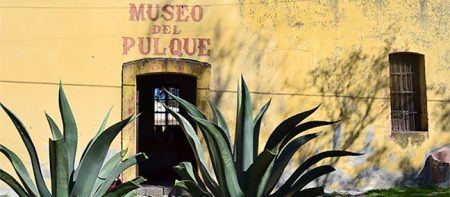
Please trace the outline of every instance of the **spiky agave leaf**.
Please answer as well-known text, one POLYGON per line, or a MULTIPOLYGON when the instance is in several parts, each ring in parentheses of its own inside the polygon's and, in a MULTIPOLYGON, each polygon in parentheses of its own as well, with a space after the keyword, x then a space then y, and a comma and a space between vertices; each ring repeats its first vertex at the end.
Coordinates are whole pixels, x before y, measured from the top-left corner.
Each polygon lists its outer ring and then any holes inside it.
POLYGON ((198 181, 199 179, 194 171, 192 164, 189 162, 182 162, 178 165, 173 167, 173 168, 178 175, 184 180, 188 180, 193 182, 196 184, 201 185, 201 188, 205 188, 205 186, 200 184, 202 183, 199 181, 198 181))
POLYGON ((220 111, 215 104, 212 103, 212 101, 208 100, 209 105, 212 110, 214 116, 213 121, 215 123, 224 131, 226 139, 230 147, 228 148, 231 150, 232 150, 229 129, 227 124, 223 115, 220 111))
POLYGON ((4 154, 10 161, 23 186, 24 186, 26 191, 32 196, 39 196, 39 192, 32 180, 31 177, 21 159, 13 152, 6 147, 2 145, 0 145, 0 152, 4 154))
POLYGON ((1 103, 0 104, 0 105, 7 114, 11 120, 14 124, 24 143, 31 159, 34 177, 35 177, 35 181, 39 192, 43 197, 50 197, 51 195, 45 183, 43 176, 42 171, 40 167, 40 162, 33 142, 31 139, 27 130, 23 123, 19 120, 15 114, 11 112, 8 108, 1 103))
MULTIPOLYGON (((170 108, 166 107, 168 111, 178 122, 183 130, 188 141, 194 153, 195 158, 203 181, 206 188, 201 188, 205 190, 207 189, 215 196, 220 196, 222 193, 220 188, 216 181, 212 177, 208 171, 206 166, 207 166, 206 158, 205 157, 203 148, 197 135, 195 130, 188 120, 178 113, 174 111, 170 108)), ((184 104, 179 103, 182 105, 184 104)))
POLYGON ((199 126, 205 130, 210 133, 213 138, 214 147, 215 151, 211 154, 216 154, 219 159, 218 163, 223 171, 224 185, 221 185, 221 187, 226 187, 225 194, 227 193, 231 196, 236 197, 244 196, 243 195, 241 188, 239 185, 238 179, 237 170, 234 164, 232 154, 230 149, 229 151, 226 141, 221 134, 221 128, 216 125, 208 120, 200 119, 193 117, 193 118, 199 126))
POLYGON ((98 175, 93 188, 94 188, 91 192, 91 196, 93 196, 100 186, 101 185, 106 181, 107 177, 122 160, 128 150, 127 148, 121 151, 120 151, 114 155, 107 161, 104 163, 98 175))
POLYGON ((0 180, 1 180, 11 187, 14 191, 15 192, 20 196, 18 197, 28 197, 30 196, 20 184, 8 173, 0 169, 0 180))
POLYGON ((254 145, 253 150, 254 158, 256 158, 258 154, 259 148, 259 137, 262 120, 265 114, 271 103, 271 98, 266 104, 262 106, 260 110, 254 120, 254 129, 253 140, 254 142, 253 147, 254 145))
POLYGON ((144 153, 139 153, 135 155, 134 155, 119 163, 108 175, 105 180, 101 185, 99 189, 97 190, 93 196, 102 196, 106 193, 110 186, 119 175, 125 170, 131 166, 148 158, 144 153))
POLYGON ((241 97, 238 110, 238 115, 236 120, 235 143, 235 148, 234 153, 236 160, 236 168, 240 174, 239 179, 241 186, 245 187, 246 180, 245 179, 245 172, 248 168, 254 161, 254 148, 258 148, 254 146, 254 123, 252 113, 252 109, 250 93, 243 77, 241 76, 241 89, 240 95, 241 97))
POLYGON ((68 172, 72 174, 70 174, 71 180, 73 180, 77 177, 73 177, 74 167, 76 156, 77 147, 78 141, 78 133, 76 124, 71 108, 63 90, 62 84, 60 81, 59 88, 59 105, 60 113, 63 124, 63 135, 66 146, 68 157, 68 172))
POLYGON ((286 137, 298 124, 309 116, 313 113, 318 109, 320 105, 308 111, 307 111, 299 113, 290 117, 279 124, 271 134, 268 139, 266 143, 265 148, 266 149, 272 150, 278 153, 280 149, 281 144, 286 137))
POLYGON ((105 194, 104 197, 113 197, 124 196, 128 196, 129 193, 136 189, 140 187, 140 184, 146 181, 146 179, 142 177, 138 177, 130 181, 124 183, 118 186, 111 191, 105 194))
POLYGON ((356 156, 363 155, 360 153, 355 153, 346 151, 338 150, 332 150, 330 151, 326 151, 322 152, 310 157, 306 160, 300 164, 300 165, 291 175, 286 181, 279 189, 280 190, 286 190, 296 183, 294 182, 298 182, 299 177, 306 172, 307 168, 308 169, 322 160, 326 158, 336 157, 351 156, 356 156))
POLYGON ((281 177, 283 172, 287 166, 289 162, 295 153, 305 144, 309 141, 317 137, 321 133, 312 133, 314 134, 310 134, 302 136, 301 136, 295 139, 286 146, 277 157, 271 174, 268 182, 265 189, 265 193, 268 194, 272 191, 281 177))
POLYGON ((175 180, 175 182, 174 186, 182 189, 188 192, 193 196, 209 197, 213 197, 211 194, 199 187, 199 185, 193 181, 189 180, 185 180, 179 181, 180 180, 175 180))
POLYGON ((110 145, 116 136, 129 122, 132 117, 131 116, 111 126, 99 135, 92 144, 92 145, 86 153, 85 157, 81 160, 79 165, 76 170, 78 175, 75 180, 70 196, 89 196, 94 186, 97 176, 100 171, 110 145))
POLYGON ((63 197, 69 197, 69 183, 68 158, 67 149, 65 141, 62 138, 57 140, 49 140, 50 162, 51 179, 52 187, 52 196, 63 197))

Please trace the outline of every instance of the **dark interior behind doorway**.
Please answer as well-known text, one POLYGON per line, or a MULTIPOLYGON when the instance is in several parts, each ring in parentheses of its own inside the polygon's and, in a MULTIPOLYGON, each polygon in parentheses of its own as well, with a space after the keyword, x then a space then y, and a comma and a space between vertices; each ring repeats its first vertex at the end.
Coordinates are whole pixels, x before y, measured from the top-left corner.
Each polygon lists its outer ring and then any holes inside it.
POLYGON ((187 75, 167 74, 155 74, 149 75, 137 76, 137 110, 140 115, 137 122, 137 137, 137 151, 146 153, 149 159, 142 163, 138 164, 138 174, 144 177, 148 180, 148 184, 155 185, 172 186, 177 176, 172 167, 179 164, 182 161, 189 161, 195 166, 195 161, 194 156, 186 138, 177 121, 163 107, 162 103, 174 110, 179 112, 184 115, 187 115, 172 98, 163 91, 164 88, 174 94, 196 105, 196 78, 187 75))

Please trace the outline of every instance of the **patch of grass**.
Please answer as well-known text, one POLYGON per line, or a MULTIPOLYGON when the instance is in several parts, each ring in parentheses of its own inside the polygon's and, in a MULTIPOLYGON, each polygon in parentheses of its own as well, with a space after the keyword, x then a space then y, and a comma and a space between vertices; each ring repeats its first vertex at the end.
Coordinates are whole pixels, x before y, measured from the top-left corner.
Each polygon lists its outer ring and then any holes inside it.
POLYGON ((445 197, 450 197, 450 188, 390 188, 388 189, 378 189, 370 190, 364 194, 368 197, 378 197, 382 196, 399 197, 420 196, 424 196, 445 197))

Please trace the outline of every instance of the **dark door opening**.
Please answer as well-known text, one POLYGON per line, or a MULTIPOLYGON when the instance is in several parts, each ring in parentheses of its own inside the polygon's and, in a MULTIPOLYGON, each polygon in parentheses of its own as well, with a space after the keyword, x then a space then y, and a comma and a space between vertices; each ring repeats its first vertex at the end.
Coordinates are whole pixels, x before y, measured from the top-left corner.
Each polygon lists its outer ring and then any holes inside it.
POLYGON ((172 167, 177 165, 183 161, 189 161, 195 166, 195 158, 187 140, 179 124, 174 117, 167 112, 162 103, 174 110, 179 112, 183 115, 187 115, 181 108, 175 100, 163 91, 164 88, 172 93, 186 100, 195 105, 196 103, 196 78, 186 75, 165 74, 137 76, 137 111, 141 114, 138 119, 137 134, 137 146, 138 152, 144 152, 150 158, 144 162, 138 164, 138 174, 147 179, 147 183, 152 185, 173 186, 175 179, 178 178, 172 167))

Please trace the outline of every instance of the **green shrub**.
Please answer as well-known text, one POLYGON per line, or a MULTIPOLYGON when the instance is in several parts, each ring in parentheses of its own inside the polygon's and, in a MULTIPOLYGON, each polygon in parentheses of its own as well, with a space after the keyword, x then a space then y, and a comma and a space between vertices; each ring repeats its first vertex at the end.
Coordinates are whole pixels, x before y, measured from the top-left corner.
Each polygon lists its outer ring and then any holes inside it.
POLYGON ((254 119, 252 114, 250 93, 242 77, 242 82, 237 91, 237 111, 235 137, 234 144, 231 144, 229 130, 223 116, 214 104, 210 103, 215 119, 211 121, 193 105, 167 91, 188 113, 189 117, 184 117, 166 106, 167 110, 177 119, 186 135, 195 155, 198 170, 194 170, 191 163, 183 162, 173 168, 183 180, 177 180, 175 186, 183 189, 195 196, 230 196, 234 197, 245 196, 315 196, 323 194, 323 186, 313 188, 303 189, 307 184, 319 177, 335 170, 332 166, 326 165, 315 167, 308 171, 313 165, 325 158, 345 156, 355 156, 361 154, 344 151, 331 150, 319 153, 305 160, 279 188, 275 188, 283 172, 294 154, 307 142, 319 136, 320 133, 307 134, 297 137, 297 135, 309 129, 336 123, 325 121, 311 121, 302 123, 303 120, 316 111, 318 107, 295 115, 285 120, 276 127, 269 137, 262 152, 258 153, 261 122, 264 115, 270 104, 270 101, 265 104, 254 119), (199 128, 205 140, 215 176, 207 170, 207 163, 203 149, 193 125, 187 119, 192 119, 199 128))
POLYGON ((60 83, 59 94, 59 107, 63 125, 63 133, 50 116, 46 115, 52 133, 53 139, 49 139, 50 164, 51 178, 51 191, 47 188, 43 177, 39 159, 34 145, 25 126, 7 107, 0 103, 0 105, 13 122, 25 145, 31 159, 33 172, 35 180, 34 183, 31 177, 21 159, 13 152, 5 146, 0 145, 0 150, 10 161, 19 178, 19 181, 15 180, 10 174, 0 169, 0 179, 10 186, 19 196, 43 197, 58 196, 56 197, 78 196, 82 197, 93 196, 122 196, 135 189, 146 179, 140 177, 120 185, 111 191, 108 191, 109 187, 120 174, 127 168, 147 158, 145 154, 139 153, 124 160, 122 160, 126 150, 119 152, 105 162, 106 156, 111 143, 120 131, 134 119, 133 115, 105 129, 105 127, 110 111, 106 116, 100 128, 95 136, 88 144, 85 148, 80 160, 77 168, 74 167, 78 140, 76 123, 70 107, 65 95, 61 84, 60 83))

